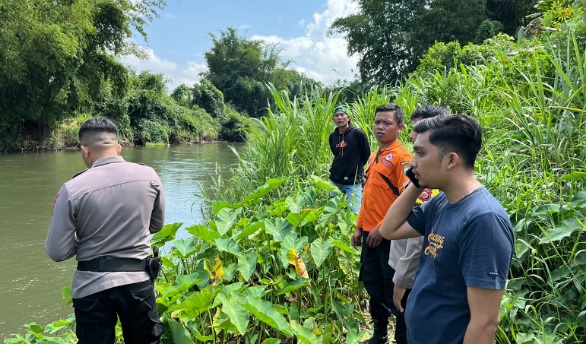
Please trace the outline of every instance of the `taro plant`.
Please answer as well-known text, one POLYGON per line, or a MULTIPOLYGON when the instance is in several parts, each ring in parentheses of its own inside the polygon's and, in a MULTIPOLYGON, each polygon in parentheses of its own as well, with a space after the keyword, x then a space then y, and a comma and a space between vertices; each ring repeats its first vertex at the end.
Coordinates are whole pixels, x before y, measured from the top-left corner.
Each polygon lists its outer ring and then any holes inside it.
POLYGON ((345 208, 345 199, 341 196, 328 198, 332 187, 328 182, 313 176, 310 184, 285 197, 259 208, 259 204, 286 182, 287 178, 271 179, 239 202, 215 202, 211 209, 212 217, 208 225, 187 226, 188 238, 177 239, 175 234, 182 224, 170 224, 153 236, 152 243, 156 245, 172 244, 172 248, 163 260, 163 273, 156 286, 158 294, 157 303, 166 329, 164 341, 175 343, 213 342, 218 343, 292 343, 294 338, 301 343, 325 343, 354 342, 360 337, 359 324, 361 313, 356 307, 362 296, 358 287, 357 268, 358 253, 348 245, 356 215, 345 208))

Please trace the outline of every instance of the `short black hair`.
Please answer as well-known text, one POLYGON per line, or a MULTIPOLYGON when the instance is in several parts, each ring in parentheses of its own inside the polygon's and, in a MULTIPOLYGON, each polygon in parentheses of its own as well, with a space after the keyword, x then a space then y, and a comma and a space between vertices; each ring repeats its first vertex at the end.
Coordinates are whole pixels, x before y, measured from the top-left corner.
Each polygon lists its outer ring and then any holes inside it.
POLYGON ((482 145, 482 131, 477 121, 469 115, 448 115, 446 116, 437 116, 421 120, 413 125, 413 131, 420 134, 430 130, 432 131, 429 137, 430 143, 438 147, 441 157, 449 151, 453 151, 460 155, 464 161, 466 167, 472 169, 474 168, 475 161, 482 145))
POLYGON ((445 116, 450 113, 444 107, 433 105, 427 105, 418 108, 414 111, 410 117, 411 122, 417 120, 429 118, 437 116, 445 116))
POLYGON ((401 107, 395 104, 390 103, 388 104, 384 104, 377 107, 375 111, 375 117, 377 112, 394 112, 394 116, 397 123, 396 124, 398 125, 403 123, 404 119, 404 115, 403 111, 401 107))
POLYGON ((118 134, 118 130, 116 125, 111 121, 105 117, 101 116, 87 120, 83 123, 80 128, 78 133, 79 139, 81 142, 83 137, 89 134, 107 133, 114 134, 117 138, 118 134))

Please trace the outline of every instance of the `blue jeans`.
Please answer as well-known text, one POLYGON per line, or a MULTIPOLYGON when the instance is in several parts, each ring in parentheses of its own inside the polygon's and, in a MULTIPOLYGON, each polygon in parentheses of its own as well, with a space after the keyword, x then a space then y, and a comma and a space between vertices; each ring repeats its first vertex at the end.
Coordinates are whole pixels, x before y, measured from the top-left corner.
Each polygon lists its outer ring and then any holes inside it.
MULTIPOLYGON (((355 214, 359 214, 361 204, 362 196, 362 184, 345 185, 332 182, 344 195, 345 193, 348 203, 355 214)), ((331 193, 331 196, 335 196, 335 193, 331 193)))

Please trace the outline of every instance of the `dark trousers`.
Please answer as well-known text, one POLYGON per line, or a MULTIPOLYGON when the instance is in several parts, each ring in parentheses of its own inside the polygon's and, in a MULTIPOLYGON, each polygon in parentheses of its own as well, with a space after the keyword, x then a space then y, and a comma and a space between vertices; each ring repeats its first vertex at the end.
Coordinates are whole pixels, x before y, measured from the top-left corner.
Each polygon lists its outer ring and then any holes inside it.
MULTIPOLYGON (((399 312, 395 307, 393 303, 393 292, 394 286, 393 279, 395 271, 388 263, 390 250, 390 240, 383 239, 378 247, 374 248, 369 247, 366 242, 369 232, 363 232, 361 259, 360 279, 363 283, 366 290, 370 297, 370 312, 373 322, 377 322, 387 324, 389 315, 394 314, 396 319, 395 340, 398 344, 407 344, 406 328, 404 314, 399 312)), ((402 302, 406 301, 408 293, 403 299, 402 302)))
POLYGON ((85 297, 73 299, 76 321, 76 333, 80 344, 111 344, 115 342, 115 326, 119 317, 121 323, 125 344, 143 344, 160 343, 160 338, 163 333, 163 326, 160 320, 156 306, 153 282, 149 280, 142 282, 111 288, 85 297))

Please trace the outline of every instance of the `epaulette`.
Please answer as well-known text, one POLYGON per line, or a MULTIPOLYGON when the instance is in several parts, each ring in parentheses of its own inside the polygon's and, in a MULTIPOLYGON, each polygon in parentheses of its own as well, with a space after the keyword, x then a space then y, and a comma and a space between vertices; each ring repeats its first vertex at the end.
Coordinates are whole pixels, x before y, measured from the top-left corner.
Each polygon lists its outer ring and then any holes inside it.
POLYGON ((72 179, 82 174, 88 170, 87 167, 86 169, 75 174, 70 178, 72 179))

